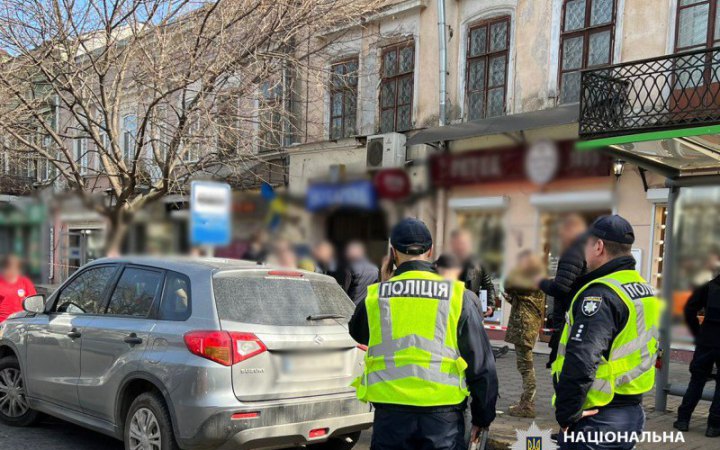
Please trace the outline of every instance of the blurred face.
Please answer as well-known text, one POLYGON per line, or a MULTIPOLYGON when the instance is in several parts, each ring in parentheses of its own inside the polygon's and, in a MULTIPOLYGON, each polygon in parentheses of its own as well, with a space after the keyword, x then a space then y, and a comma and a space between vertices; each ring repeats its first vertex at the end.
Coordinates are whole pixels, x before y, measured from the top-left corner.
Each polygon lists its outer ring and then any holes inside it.
POLYGON ((317 261, 324 263, 328 263, 332 261, 334 257, 334 251, 332 245, 326 242, 324 242, 317 245, 314 250, 314 256, 317 261))
POLYGON ((523 254, 518 256, 517 263, 517 268, 521 270, 526 270, 531 264, 531 258, 529 254, 523 254))
POLYGON ((472 254, 472 243, 471 238, 469 233, 465 231, 462 231, 453 236, 450 243, 451 250, 454 255, 459 259, 463 261, 467 260, 472 254))
POLYGON ((297 258, 295 252, 289 244, 283 243, 277 246, 274 253, 275 264, 281 267, 286 268, 297 268, 297 258))
POLYGON ((585 247, 585 257, 587 266, 589 271, 595 270, 606 262, 606 255, 603 241, 592 236, 587 241, 585 247))
POLYGON ((578 215, 573 214, 565 217, 560 229, 560 237, 563 247, 567 247, 571 245, 576 238, 586 231, 587 227, 583 219, 578 215))
POLYGON ((3 270, 3 277, 9 280, 13 280, 17 278, 21 275, 21 261, 16 257, 13 256, 9 257, 3 270))
POLYGON ((355 261, 361 259, 365 257, 365 249, 363 244, 355 242, 348 245, 346 252, 346 257, 348 261, 355 261))

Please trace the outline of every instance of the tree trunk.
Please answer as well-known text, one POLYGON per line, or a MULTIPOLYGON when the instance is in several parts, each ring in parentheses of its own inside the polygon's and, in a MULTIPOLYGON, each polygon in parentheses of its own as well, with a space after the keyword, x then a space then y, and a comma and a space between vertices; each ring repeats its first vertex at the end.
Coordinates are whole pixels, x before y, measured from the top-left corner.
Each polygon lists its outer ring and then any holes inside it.
POLYGON ((122 251, 122 246, 129 230, 129 226, 132 220, 132 215, 123 210, 112 211, 112 212, 108 219, 108 225, 105 238, 105 253, 107 257, 119 256, 122 251))

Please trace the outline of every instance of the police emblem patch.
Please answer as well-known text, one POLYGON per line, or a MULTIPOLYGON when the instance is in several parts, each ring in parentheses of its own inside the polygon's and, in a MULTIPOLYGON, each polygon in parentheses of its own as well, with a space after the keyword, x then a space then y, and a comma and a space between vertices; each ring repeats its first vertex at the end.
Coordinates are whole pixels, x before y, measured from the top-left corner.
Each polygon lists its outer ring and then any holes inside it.
POLYGON ((515 443, 510 446, 510 450, 556 450, 558 447, 551 437, 552 431, 551 429, 541 430, 534 421, 527 430, 516 429, 516 433, 517 439, 515 443))
POLYGON ((584 298, 581 307, 582 313, 586 316, 592 316, 597 313, 600 308, 602 301, 602 297, 598 296, 589 296, 584 298))
POLYGON ((528 436, 530 437, 526 437, 526 450, 542 450, 542 438, 539 436, 528 436))

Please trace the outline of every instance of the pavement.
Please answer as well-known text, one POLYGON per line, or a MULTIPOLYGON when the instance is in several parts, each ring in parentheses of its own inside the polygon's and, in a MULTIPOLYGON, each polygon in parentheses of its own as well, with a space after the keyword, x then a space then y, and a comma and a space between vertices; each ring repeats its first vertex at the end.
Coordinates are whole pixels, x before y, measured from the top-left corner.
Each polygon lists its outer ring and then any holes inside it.
MULTIPOLYGON (((123 450, 123 444, 112 438, 54 419, 48 419, 33 428, 19 429, 0 425, 0 450, 30 449, 35 450, 123 450)), ((670 449, 681 448, 689 450, 716 448, 720 445, 720 438, 711 440, 704 437, 709 402, 702 401, 698 407, 689 432, 684 433, 685 444, 659 443, 639 443, 637 449, 670 449)), ((550 403, 553 390, 549 370, 544 367, 548 356, 544 354, 536 354, 535 363, 538 386, 536 406, 537 412, 536 424, 542 429, 558 430, 550 403)), ((512 352, 498 359, 497 364, 501 395, 498 402, 498 410, 504 412, 519 399, 522 389, 521 378, 515 367, 515 354, 512 352)), ((527 429, 534 419, 515 418, 501 412, 491 428, 490 437, 494 444, 493 448, 506 448, 516 440, 516 429, 527 429)), ((647 415, 646 431, 674 431, 671 424, 675 419, 675 413, 680 402, 680 397, 668 397, 668 413, 659 413, 654 411, 654 395, 647 394, 644 404, 647 415)), ((670 381, 674 383, 687 383, 689 376, 686 363, 671 363, 670 381)), ((356 450, 369 450, 370 432, 364 432, 356 450)))

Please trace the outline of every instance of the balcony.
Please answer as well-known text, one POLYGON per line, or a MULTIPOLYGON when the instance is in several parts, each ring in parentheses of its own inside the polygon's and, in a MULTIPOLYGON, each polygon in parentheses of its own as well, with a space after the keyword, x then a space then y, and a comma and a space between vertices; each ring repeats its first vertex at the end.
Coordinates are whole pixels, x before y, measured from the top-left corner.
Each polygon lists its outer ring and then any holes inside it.
POLYGON ((0 194, 13 195, 26 195, 32 192, 34 179, 30 178, 32 177, 10 174, 0 174, 0 194))
POLYGON ((581 78, 580 123, 580 137, 586 140, 658 131, 700 127, 720 124, 720 47, 624 63, 598 69, 584 71, 581 78))

